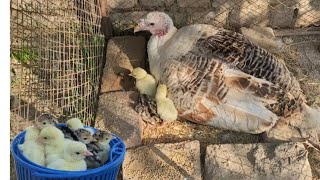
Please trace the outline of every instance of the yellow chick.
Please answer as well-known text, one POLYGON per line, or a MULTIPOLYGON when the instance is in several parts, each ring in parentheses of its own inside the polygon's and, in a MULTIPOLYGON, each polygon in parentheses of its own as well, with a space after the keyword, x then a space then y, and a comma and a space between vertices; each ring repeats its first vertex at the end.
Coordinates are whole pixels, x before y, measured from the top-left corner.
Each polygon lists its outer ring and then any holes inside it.
POLYGON ((66 122, 66 124, 67 126, 74 130, 81 128, 84 128, 83 124, 79 118, 72 118, 70 119, 66 122))
POLYGON ((167 95, 167 86, 164 84, 159 84, 157 88, 157 91, 155 97, 156 102, 157 106, 157 112, 162 120, 164 121, 171 122, 176 120, 178 115, 178 111, 177 111, 173 102, 173 101, 166 97, 167 95))
POLYGON ((24 138, 25 142, 28 141, 35 140, 39 137, 40 131, 41 130, 37 127, 35 126, 31 126, 27 128, 26 131, 24 138))
POLYGON ((79 171, 88 169, 86 163, 84 159, 88 156, 92 156, 92 153, 88 151, 86 146, 84 143, 76 141, 68 140, 66 140, 64 146, 63 157, 55 160, 47 165, 48 168, 60 170, 73 171, 79 171))
POLYGON ((110 145, 110 141, 114 138, 110 132, 108 131, 99 131, 95 134, 95 138, 99 141, 97 141, 97 144, 102 151, 100 152, 99 153, 101 159, 101 163, 103 164, 109 159, 110 145))
POLYGON ((40 131, 39 129, 33 126, 28 128, 27 128, 24 140, 25 140, 23 144, 19 144, 18 147, 22 152, 26 158, 35 163, 42 166, 45 166, 45 156, 44 145, 37 141, 38 136, 39 138, 40 131))
POLYGON ((46 164, 48 164, 52 162, 57 159, 62 157, 64 148, 64 135, 61 130, 53 126, 48 126, 41 130, 39 138, 39 142, 40 141, 44 144, 44 148, 46 157, 46 164))
POLYGON ((156 92, 157 83, 154 77, 149 74, 143 69, 138 67, 138 68, 133 69, 133 71, 129 75, 135 78, 136 80, 136 87, 138 90, 140 94, 145 94, 153 98, 156 92))

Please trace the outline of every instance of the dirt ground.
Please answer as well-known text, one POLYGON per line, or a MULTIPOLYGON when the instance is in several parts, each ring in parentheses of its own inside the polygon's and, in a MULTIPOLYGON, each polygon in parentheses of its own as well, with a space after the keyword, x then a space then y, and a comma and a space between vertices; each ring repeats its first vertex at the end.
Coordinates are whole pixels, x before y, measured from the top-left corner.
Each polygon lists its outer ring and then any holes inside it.
MULTIPOLYGON (((261 135, 253 135, 245 133, 241 133, 224 130, 183 121, 177 121, 164 127, 158 127, 149 125, 145 127, 144 134, 143 144, 149 144, 171 142, 178 142, 186 140, 199 140, 201 143, 201 152, 202 164, 203 162, 205 147, 209 144, 241 143, 254 143, 263 142, 261 135)), ((299 36, 295 37, 290 37, 284 38, 285 43, 287 43, 282 52, 278 56, 284 59, 288 67, 295 75, 300 83, 308 99, 309 104, 314 104, 320 106, 320 36, 299 36)), ((32 121, 27 122, 12 113, 11 120, 10 131, 11 139, 20 132, 33 123, 32 121)), ((320 153, 310 149, 309 155, 309 159, 312 169, 314 179, 320 179, 320 153)), ((15 174, 14 162, 11 156, 11 179, 16 179, 15 174)))
MULTIPOLYGON (((299 36, 283 38, 285 43, 289 43, 292 45, 286 45, 282 53, 278 56, 284 59, 289 69, 297 78, 305 94, 310 105, 316 105, 320 107, 320 34, 316 35, 310 36, 299 36)), ((320 179, 320 153, 313 150, 309 150, 309 160, 312 170, 313 175, 315 179, 320 179)))

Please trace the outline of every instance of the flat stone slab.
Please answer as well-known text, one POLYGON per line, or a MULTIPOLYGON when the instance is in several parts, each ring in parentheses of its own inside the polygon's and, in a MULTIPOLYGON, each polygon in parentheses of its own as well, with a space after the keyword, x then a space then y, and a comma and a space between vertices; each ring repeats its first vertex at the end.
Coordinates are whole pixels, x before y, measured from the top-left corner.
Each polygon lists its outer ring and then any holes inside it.
POLYGON ((209 145, 206 150, 204 180, 223 179, 233 180, 256 179, 268 179, 272 180, 277 179, 312 180, 312 175, 310 165, 307 156, 308 153, 305 149, 302 143, 295 143, 292 142, 288 143, 269 143, 247 144, 235 144, 213 145, 209 145))
POLYGON ((135 104, 138 100, 138 93, 131 91, 129 92, 113 92, 107 93, 100 95, 95 127, 102 129, 107 129, 121 138, 125 143, 127 148, 135 147, 140 145, 142 141, 143 127, 143 123, 141 118, 137 112, 134 109, 135 104))
POLYGON ((137 0, 108 0, 107 3, 107 9, 111 8, 112 9, 128 9, 133 8, 136 4, 137 6, 137 0))
POLYGON ((104 67, 102 80, 101 87, 101 93, 120 90, 126 90, 126 91, 134 89, 134 79, 128 76, 132 69, 136 67, 140 67, 145 68, 146 49, 146 45, 144 37, 126 36, 121 37, 115 37, 109 40, 107 47, 106 62, 104 67))
POLYGON ((300 142, 304 142, 306 139, 314 145, 317 146, 317 144, 320 148, 319 143, 319 138, 316 129, 311 129, 307 131, 299 131, 297 128, 290 126, 285 122, 279 121, 273 128, 268 131, 263 133, 263 137, 266 142, 286 142, 291 141, 300 142))
POLYGON ((208 7, 210 2, 210 0, 177 0, 177 3, 179 7, 208 7))
POLYGON ((125 157, 123 164, 123 180, 136 179, 143 179, 147 180, 154 179, 172 180, 197 179, 201 179, 200 147, 199 141, 184 141, 184 142, 168 144, 159 144, 144 146, 133 149, 128 150, 125 157))

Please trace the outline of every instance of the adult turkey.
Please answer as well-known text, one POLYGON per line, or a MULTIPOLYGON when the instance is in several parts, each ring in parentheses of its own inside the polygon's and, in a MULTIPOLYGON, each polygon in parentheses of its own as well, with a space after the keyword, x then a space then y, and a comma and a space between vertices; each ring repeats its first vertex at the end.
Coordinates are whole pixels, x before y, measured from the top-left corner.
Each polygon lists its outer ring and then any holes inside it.
POLYGON ((168 15, 162 12, 149 12, 145 19, 141 19, 134 32, 149 30, 152 35, 148 43, 148 54, 151 74, 158 80, 166 84, 169 90, 168 96, 174 103, 179 112, 179 117, 198 123, 209 125, 216 127, 256 134, 270 130, 278 121, 286 121, 290 126, 297 127, 301 130, 320 128, 320 111, 307 106, 305 97, 298 82, 288 69, 283 62, 265 50, 255 45, 243 36, 242 34, 204 24, 194 24, 177 29, 168 15))

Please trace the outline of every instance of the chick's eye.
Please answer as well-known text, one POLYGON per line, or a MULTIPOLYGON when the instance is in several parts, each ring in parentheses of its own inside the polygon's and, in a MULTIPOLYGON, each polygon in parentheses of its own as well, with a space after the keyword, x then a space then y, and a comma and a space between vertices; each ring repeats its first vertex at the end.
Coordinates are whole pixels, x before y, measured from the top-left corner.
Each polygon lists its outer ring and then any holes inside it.
POLYGON ((108 138, 104 139, 106 140, 110 139, 108 138))
POLYGON ((82 138, 85 140, 87 140, 87 138, 82 138))
POLYGON ((150 23, 151 26, 154 26, 156 24, 154 23, 150 23))
POLYGON ((44 139, 47 139, 47 137, 44 137, 44 139))
POLYGON ((44 126, 46 123, 47 122, 43 122, 44 126))
POLYGON ((76 152, 77 155, 81 154, 79 153, 81 152, 76 152))

